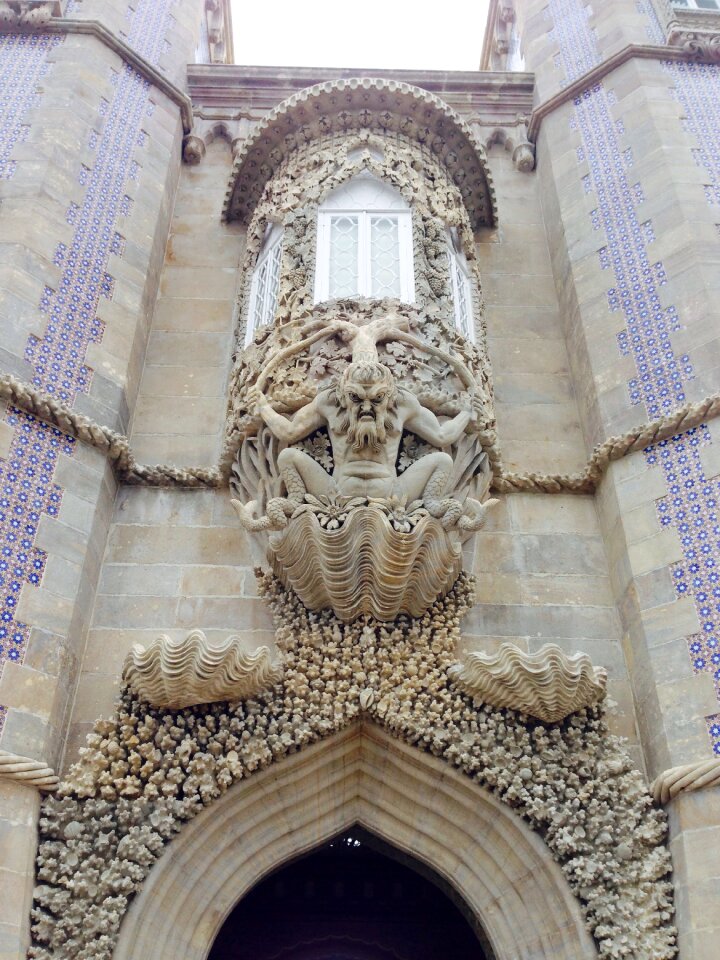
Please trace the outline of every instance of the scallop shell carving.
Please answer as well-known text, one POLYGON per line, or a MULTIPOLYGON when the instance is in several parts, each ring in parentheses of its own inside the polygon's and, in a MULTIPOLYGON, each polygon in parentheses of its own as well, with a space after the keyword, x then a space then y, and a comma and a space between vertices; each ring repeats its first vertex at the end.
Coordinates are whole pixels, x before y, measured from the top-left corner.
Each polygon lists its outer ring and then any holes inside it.
POLYGON ((308 513, 295 517, 285 530, 271 536, 268 558, 274 572, 284 585, 293 589, 308 608, 314 610, 331 608, 341 621, 350 622, 363 614, 390 621, 403 612, 417 618, 451 588, 461 571, 461 547, 457 535, 449 534, 436 519, 424 515, 410 533, 396 531, 382 512, 372 507, 361 507, 352 511, 341 528, 330 531, 322 527, 316 517, 308 513))
POLYGON ((504 642, 494 656, 479 652, 469 652, 464 663, 455 665, 449 669, 449 676, 463 692, 491 706, 512 709, 532 716, 546 723, 555 723, 584 707, 592 705, 604 697, 608 673, 602 668, 593 666, 589 657, 582 653, 568 655, 556 644, 545 644, 536 654, 528 654, 513 644, 504 642))
POLYGON ((277 682, 282 674, 280 665, 273 661, 268 647, 262 646, 248 654, 244 640, 236 636, 211 645, 202 630, 194 630, 178 642, 163 634, 146 647, 136 643, 126 658, 123 669, 123 679, 141 698, 158 707, 175 709, 223 700, 239 700, 253 696, 277 682))

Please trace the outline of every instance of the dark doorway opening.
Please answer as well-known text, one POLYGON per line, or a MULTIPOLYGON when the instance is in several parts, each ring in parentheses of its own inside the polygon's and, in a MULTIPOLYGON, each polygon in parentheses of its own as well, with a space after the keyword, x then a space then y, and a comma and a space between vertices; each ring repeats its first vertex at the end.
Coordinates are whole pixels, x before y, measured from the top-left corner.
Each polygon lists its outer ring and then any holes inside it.
POLYGON ((492 955, 479 926, 467 906, 445 881, 414 859, 407 857, 361 828, 354 828, 322 847, 280 868, 258 883, 232 910, 217 937, 207 960, 492 960, 492 955))

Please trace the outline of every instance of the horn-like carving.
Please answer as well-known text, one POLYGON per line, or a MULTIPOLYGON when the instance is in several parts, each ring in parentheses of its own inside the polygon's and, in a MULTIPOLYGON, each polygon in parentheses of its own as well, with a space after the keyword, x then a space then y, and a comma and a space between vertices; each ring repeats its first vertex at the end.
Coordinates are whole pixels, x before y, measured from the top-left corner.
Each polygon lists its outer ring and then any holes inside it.
POLYGON ((123 679, 141 698, 158 707, 178 709, 199 704, 225 700, 240 700, 254 695, 278 682, 282 673, 279 663, 273 662, 269 648, 261 645, 252 653, 245 652, 243 638, 231 637, 220 643, 211 645, 202 630, 194 630, 178 642, 163 634, 146 647, 136 643, 126 658, 123 670, 123 679))
POLYGON ((535 654, 526 653, 512 643, 503 643, 496 654, 491 655, 480 652, 470 652, 463 664, 457 664, 450 668, 449 675, 463 692, 491 706, 511 709, 527 714, 547 723, 556 723, 580 709, 593 704, 604 697, 608 673, 602 668, 593 666, 589 657, 582 653, 568 655, 556 644, 546 644, 535 654))

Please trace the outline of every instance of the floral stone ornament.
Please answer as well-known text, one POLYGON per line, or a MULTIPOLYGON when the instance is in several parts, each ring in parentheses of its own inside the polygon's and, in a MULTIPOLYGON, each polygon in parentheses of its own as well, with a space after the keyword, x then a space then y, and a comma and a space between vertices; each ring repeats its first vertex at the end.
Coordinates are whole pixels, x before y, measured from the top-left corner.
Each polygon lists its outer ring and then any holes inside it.
MULTIPOLYGON (((479 388, 466 364, 410 332, 408 322, 399 316, 377 318, 363 325, 339 318, 321 327, 312 322, 298 329, 293 340, 268 356, 249 399, 268 438, 255 448, 264 461, 256 464, 258 480, 252 499, 232 501, 243 525, 252 532, 268 534, 268 558, 276 576, 295 592, 310 610, 329 607, 345 623, 363 614, 390 621, 402 612, 418 617, 451 588, 461 570, 461 543, 484 525, 488 509, 497 501, 485 500, 491 476, 476 423, 480 415, 479 388), (262 389, 275 368, 332 336, 341 336, 351 353, 341 373, 320 388, 289 417, 275 409, 262 389), (463 408, 443 420, 409 388, 398 385, 391 369, 380 358, 377 345, 381 341, 425 354, 440 355, 464 389, 463 408), (327 438, 327 445, 317 440, 318 430, 327 438)), ((234 468, 236 493, 248 496, 248 475, 241 458, 234 468)))

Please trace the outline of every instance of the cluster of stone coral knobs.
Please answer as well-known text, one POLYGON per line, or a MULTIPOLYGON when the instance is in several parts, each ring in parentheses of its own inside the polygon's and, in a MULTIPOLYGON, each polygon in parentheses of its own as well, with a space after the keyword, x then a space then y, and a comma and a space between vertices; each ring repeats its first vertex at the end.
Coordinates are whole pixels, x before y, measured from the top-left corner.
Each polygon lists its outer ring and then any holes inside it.
POLYGON ((640 775, 604 723, 600 706, 580 709, 561 723, 543 724, 522 713, 485 706, 461 691, 448 675, 456 661, 460 619, 472 603, 473 581, 463 574, 451 592, 419 618, 401 617, 387 624, 365 617, 344 625, 330 611, 310 612, 270 574, 260 576, 261 591, 274 612, 284 677, 242 702, 223 702, 177 710, 153 707, 126 686, 114 718, 99 723, 57 795, 46 800, 42 814, 32 955, 37 960, 109 960, 127 904, 179 827, 237 782, 277 760, 360 720, 380 724, 399 738, 448 761, 515 809, 544 839, 582 903, 601 958, 635 957, 672 958, 675 952, 664 813, 655 809, 640 775))

